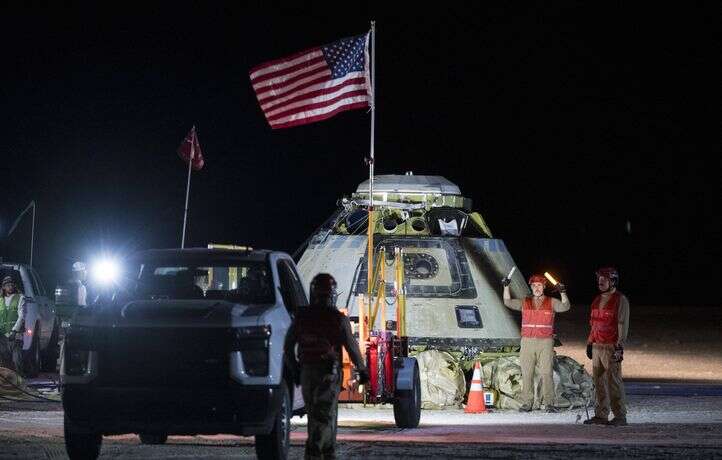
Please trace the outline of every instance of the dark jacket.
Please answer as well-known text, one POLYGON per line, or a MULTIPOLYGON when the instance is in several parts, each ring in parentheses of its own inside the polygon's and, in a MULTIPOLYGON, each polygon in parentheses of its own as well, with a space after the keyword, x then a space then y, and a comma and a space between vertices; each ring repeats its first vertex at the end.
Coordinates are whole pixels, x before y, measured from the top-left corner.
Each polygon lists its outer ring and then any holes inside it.
POLYGON ((296 365, 295 347, 298 343, 298 356, 301 365, 321 365, 326 363, 341 362, 341 347, 345 347, 354 366, 359 370, 365 370, 365 366, 356 340, 353 335, 350 322, 347 316, 336 309, 323 306, 310 305, 299 309, 288 332, 285 350, 287 359, 292 365, 296 365))

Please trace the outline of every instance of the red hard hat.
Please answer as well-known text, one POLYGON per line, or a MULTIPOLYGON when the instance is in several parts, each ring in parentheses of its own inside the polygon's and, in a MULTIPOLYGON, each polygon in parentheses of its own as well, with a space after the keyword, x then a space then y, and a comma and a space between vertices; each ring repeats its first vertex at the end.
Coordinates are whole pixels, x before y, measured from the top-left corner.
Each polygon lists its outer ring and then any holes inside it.
POLYGON ((619 274, 616 268, 612 267, 601 267, 603 268, 599 268, 596 272, 597 277, 603 276, 611 280, 618 280, 619 278, 619 274))
POLYGON ((542 283, 545 287, 547 283, 547 280, 543 275, 537 274, 533 274, 528 280, 529 286, 533 283, 542 283))

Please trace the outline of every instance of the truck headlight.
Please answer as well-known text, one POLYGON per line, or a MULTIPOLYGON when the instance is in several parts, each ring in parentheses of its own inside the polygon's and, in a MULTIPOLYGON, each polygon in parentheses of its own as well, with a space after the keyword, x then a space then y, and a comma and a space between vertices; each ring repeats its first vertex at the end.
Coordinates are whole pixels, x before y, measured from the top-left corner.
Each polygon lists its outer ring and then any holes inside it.
POLYGON ((55 303, 58 304, 66 304, 70 303, 70 290, 67 288, 56 287, 55 292, 55 303))
POLYGON ((263 326, 252 326, 231 328, 231 350, 238 351, 245 349, 250 349, 267 348, 269 339, 271 335, 271 325, 265 325, 263 326))
POLYGON ((64 349, 65 371, 67 375, 83 375, 89 372, 89 363, 90 351, 95 349, 93 341, 93 329, 83 326, 71 326, 66 336, 64 349))
POLYGON ((94 262, 91 268, 91 275, 96 282, 103 286, 108 286, 118 282, 120 278, 121 271, 120 264, 114 259, 107 258, 105 259, 101 259, 94 262))
POLYGON ((266 325, 262 326, 256 326, 233 328, 231 330, 231 351, 240 351, 245 369, 246 374, 253 376, 262 376, 268 374, 269 361, 268 354, 269 341, 271 334, 271 325, 266 325))
POLYGON ((250 376, 264 376, 268 375, 269 362, 267 349, 261 350, 242 350, 241 354, 245 371, 250 376))
POLYGON ((85 375, 89 369, 89 362, 90 350, 69 350, 67 349, 64 357, 65 363, 65 373, 72 376, 85 375))

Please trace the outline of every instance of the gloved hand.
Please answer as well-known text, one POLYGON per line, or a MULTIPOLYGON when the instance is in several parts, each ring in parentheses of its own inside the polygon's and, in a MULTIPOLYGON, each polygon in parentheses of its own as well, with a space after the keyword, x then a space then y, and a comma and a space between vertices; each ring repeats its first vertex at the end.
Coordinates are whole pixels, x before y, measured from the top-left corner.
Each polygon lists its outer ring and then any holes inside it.
POLYGON ((565 284, 564 284, 560 282, 556 286, 557 291, 560 293, 564 293, 566 292, 566 288, 565 284))
POLYGON ((357 380, 360 385, 364 385, 368 383, 370 379, 370 376, 367 370, 363 369, 357 371, 358 375, 358 379, 357 380))
POLYGON ((338 381, 340 372, 340 364, 337 359, 333 359, 329 372, 323 379, 324 382, 330 384, 338 381))
POLYGON ((615 350, 612 358, 614 362, 622 362, 623 360, 623 354, 624 350, 622 345, 617 344, 616 346, 615 344, 615 350))
POLYGON ((592 351, 593 347, 592 343, 588 343, 586 349, 586 355, 591 361, 593 354, 592 356, 592 351))
POLYGON ((503 279, 502 280, 502 286, 504 287, 508 287, 510 284, 511 283, 511 279, 509 278, 505 278, 503 279))
POLYGON ((11 330, 10 332, 6 334, 6 336, 9 342, 14 342, 12 341, 18 340, 17 333, 17 331, 11 330))

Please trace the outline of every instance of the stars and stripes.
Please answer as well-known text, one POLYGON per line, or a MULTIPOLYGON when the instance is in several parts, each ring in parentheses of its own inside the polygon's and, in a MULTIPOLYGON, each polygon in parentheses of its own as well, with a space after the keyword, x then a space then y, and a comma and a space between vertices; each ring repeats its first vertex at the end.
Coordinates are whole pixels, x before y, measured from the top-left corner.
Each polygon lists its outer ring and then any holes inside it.
POLYGON ((276 129, 296 126, 326 119, 344 111, 368 107, 371 99, 371 94, 368 61, 368 34, 356 36, 342 39, 330 44, 300 52, 290 56, 258 65, 250 70, 250 79, 262 110, 271 128, 276 129))

